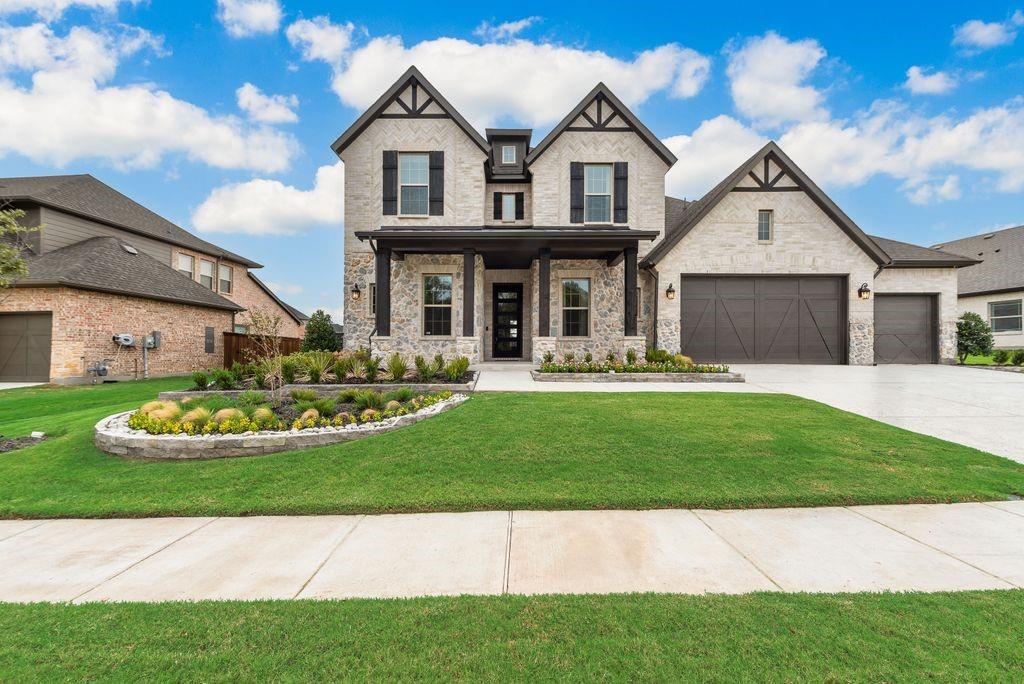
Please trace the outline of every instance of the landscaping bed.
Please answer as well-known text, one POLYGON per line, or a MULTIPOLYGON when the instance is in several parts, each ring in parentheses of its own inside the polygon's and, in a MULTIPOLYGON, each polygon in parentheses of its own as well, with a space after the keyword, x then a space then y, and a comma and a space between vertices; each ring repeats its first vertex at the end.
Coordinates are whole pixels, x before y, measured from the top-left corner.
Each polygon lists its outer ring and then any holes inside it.
POLYGON ((671 354, 665 350, 649 349, 642 360, 632 349, 621 360, 614 353, 610 353, 602 360, 595 360, 589 352, 578 361, 573 353, 565 354, 560 361, 556 361, 552 353, 546 353, 538 371, 530 371, 535 381, 564 382, 745 382, 742 374, 731 372, 728 366, 720 364, 696 364, 690 357, 679 354, 671 354))
MULTIPOLYGON (((299 383, 284 385, 281 390, 287 395, 294 390, 311 390, 322 396, 333 396, 342 391, 367 389, 384 393, 406 389, 418 394, 446 391, 462 393, 473 392, 479 375, 479 371, 470 371, 463 377, 469 380, 465 382, 431 382, 427 383, 413 382, 394 383, 385 381, 371 384, 343 384, 325 383, 317 384, 299 383)), ((189 389, 160 392, 157 398, 163 400, 181 400, 216 395, 237 398, 252 390, 239 389, 223 390, 214 385, 204 390, 189 389)))
POLYGON ((547 370, 531 371, 533 379, 540 382, 689 382, 693 383, 706 382, 718 382, 741 383, 746 381, 742 374, 733 372, 688 372, 624 371, 606 370, 559 372, 547 370))

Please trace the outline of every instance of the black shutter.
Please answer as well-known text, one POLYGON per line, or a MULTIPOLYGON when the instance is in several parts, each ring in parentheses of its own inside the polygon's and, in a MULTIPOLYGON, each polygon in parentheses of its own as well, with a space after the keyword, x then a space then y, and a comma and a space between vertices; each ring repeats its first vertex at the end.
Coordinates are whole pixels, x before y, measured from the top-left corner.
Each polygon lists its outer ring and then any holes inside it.
POLYGON ((211 354, 215 352, 215 329, 212 327, 205 327, 204 332, 204 353, 211 354))
POLYGON ((502 213, 502 193, 498 192, 493 192, 493 220, 499 220, 503 218, 502 213))
POLYGON ((525 202, 525 196, 524 192, 517 192, 515 195, 515 220, 523 220, 525 216, 524 206, 525 202))
POLYGON ((383 171, 383 215, 397 215, 398 211, 398 152, 391 150, 384 150, 383 155, 382 167, 383 171))
POLYGON ((570 223, 584 223, 584 166, 582 162, 570 162, 570 223))
POLYGON ((433 151, 429 153, 429 215, 436 216, 444 215, 444 151, 433 151))
POLYGON ((614 223, 626 223, 628 220, 628 162, 614 162, 614 223))

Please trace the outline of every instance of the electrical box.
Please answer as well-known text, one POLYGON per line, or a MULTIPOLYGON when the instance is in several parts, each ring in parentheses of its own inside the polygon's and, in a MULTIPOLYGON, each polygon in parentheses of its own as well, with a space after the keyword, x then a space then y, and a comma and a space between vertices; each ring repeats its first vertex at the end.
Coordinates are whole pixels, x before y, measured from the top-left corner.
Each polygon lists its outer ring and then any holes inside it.
POLYGON ((146 338, 145 343, 146 349, 156 349, 160 347, 161 343, 161 335, 160 331, 152 331, 146 338))
POLYGON ((112 340, 118 345, 126 347, 133 347, 135 344, 135 337, 130 333, 119 333, 113 335, 112 340))

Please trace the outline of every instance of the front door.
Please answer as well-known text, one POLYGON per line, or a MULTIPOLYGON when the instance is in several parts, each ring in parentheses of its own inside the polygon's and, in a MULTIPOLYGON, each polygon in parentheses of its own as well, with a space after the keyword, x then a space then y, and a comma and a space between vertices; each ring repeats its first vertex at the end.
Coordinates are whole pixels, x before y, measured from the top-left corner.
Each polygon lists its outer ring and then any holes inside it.
POLYGON ((523 285, 519 283, 493 283, 493 358, 522 358, 523 285))

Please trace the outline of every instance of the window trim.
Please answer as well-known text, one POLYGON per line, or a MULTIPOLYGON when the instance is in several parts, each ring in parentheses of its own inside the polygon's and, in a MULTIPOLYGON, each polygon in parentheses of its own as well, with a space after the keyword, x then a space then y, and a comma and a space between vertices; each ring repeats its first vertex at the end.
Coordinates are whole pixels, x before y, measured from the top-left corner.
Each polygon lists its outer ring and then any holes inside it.
POLYGON ((988 302, 988 322, 994 335, 1013 334, 1019 334, 1024 331, 1024 299, 1012 299, 1010 300, 1001 300, 988 302), (1020 309, 1021 313, 1012 315, 993 316, 993 307, 1002 304, 1017 304, 1020 309), (1018 326, 1014 329, 996 331, 993 322, 997 319, 1018 319, 1018 326))
POLYGON ((501 193, 501 221, 505 223, 516 221, 516 193, 501 193), (511 198, 511 209, 509 213, 506 213, 506 204, 507 198, 511 198))
POLYGON ((218 264, 217 267, 218 292, 226 294, 231 294, 233 289, 233 267, 226 264, 218 264), (226 280, 223 276, 223 271, 226 270, 228 274, 228 278, 226 280), (227 287, 225 290, 224 285, 227 281, 227 287))
POLYGON ((591 274, 568 273, 559 274, 559 286, 558 290, 559 304, 558 338, 578 340, 583 339, 590 339, 593 325, 592 303, 593 299, 593 285, 594 279, 591 274), (572 280, 587 280, 587 307, 576 306, 570 307, 565 305, 565 282, 572 280), (565 314, 566 310, 587 310, 587 327, 585 335, 565 335, 565 314))
POLYGON ((770 209, 759 209, 758 211, 756 229, 756 238, 758 243, 763 244, 769 244, 773 242, 774 238, 774 210, 770 209), (761 238, 761 217, 764 213, 768 215, 768 238, 761 238))
POLYGON ((612 225, 614 217, 614 163, 599 162, 589 163, 585 162, 583 165, 583 223, 586 225, 612 225), (609 171, 609 193, 591 193, 587 191, 587 169, 591 167, 606 167, 609 171), (609 197, 608 206, 608 220, 604 221, 589 221, 587 218, 587 197, 603 197, 605 196, 609 197))
POLYGON ((411 218, 428 218, 430 215, 430 152, 409 151, 409 152, 398 152, 397 185, 397 215, 400 217, 411 218), (425 183, 402 183, 402 156, 421 156, 426 159, 427 179, 425 183), (422 213, 408 213, 403 210, 402 191, 403 187, 426 187, 426 210, 422 213))
POLYGON ((195 258, 193 255, 182 252, 177 252, 177 259, 176 270, 183 275, 188 275, 189 279, 195 281, 196 269, 195 258), (180 262, 182 257, 188 258, 191 263, 191 270, 186 272, 185 270, 180 268, 180 262))
POLYGON ((216 269, 216 262, 200 258, 199 263, 199 284, 204 287, 208 287, 211 291, 215 291, 217 270, 216 269), (203 279, 204 275, 202 269, 203 264, 210 264, 211 268, 211 274, 208 276, 211 280, 211 284, 208 286, 203 283, 203 279))
POLYGON ((455 320, 456 308, 455 283, 455 273, 450 271, 422 271, 419 278, 420 288, 419 306, 420 316, 419 333, 420 339, 431 340, 450 340, 455 338, 454 332, 456 328, 457 321, 455 320), (425 279, 429 276, 448 276, 451 281, 451 296, 449 304, 425 304, 425 279), (450 308, 450 327, 447 335, 432 335, 426 333, 426 311, 427 307, 436 308, 450 308))
POLYGON ((517 161, 516 145, 511 145, 503 144, 501 147, 501 153, 500 165, 515 165, 517 161), (507 161, 505 155, 506 150, 511 150, 511 161, 507 161))

